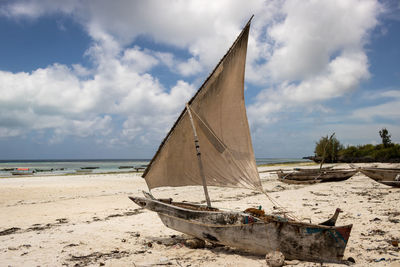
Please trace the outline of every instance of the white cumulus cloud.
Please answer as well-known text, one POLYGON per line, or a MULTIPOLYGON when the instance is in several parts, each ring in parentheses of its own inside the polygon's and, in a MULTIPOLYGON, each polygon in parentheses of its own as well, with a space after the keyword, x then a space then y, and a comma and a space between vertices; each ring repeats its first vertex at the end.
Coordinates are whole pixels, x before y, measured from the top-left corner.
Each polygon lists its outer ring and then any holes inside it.
POLYGON ((278 14, 274 24, 267 30, 270 46, 268 60, 257 66, 252 66, 252 70, 259 75, 264 77, 263 81, 268 87, 260 93, 250 108, 249 114, 254 125, 263 125, 271 120, 275 112, 291 110, 314 103, 318 104, 330 99, 343 96, 358 88, 361 82, 370 77, 368 61, 365 48, 370 36, 370 32, 378 23, 377 19, 382 9, 378 1, 347 1, 289 1, 284 2, 278 14))
MULTIPOLYGON (((47 15, 62 14, 80 24, 93 41, 85 52, 92 64, 90 68, 77 64, 70 66, 55 63, 47 67, 20 73, 0 71, 0 137, 25 135, 31 131, 52 130, 52 142, 60 142, 66 134, 81 137, 93 136, 108 136, 111 144, 122 144, 126 140, 138 139, 144 142, 160 138, 168 129, 196 88, 185 79, 206 77, 229 47, 251 14, 255 14, 249 40, 246 78, 248 82, 263 88, 250 105, 248 113, 252 124, 258 127, 277 121, 275 114, 307 108, 312 113, 311 105, 320 111, 330 111, 322 104, 327 100, 344 96, 357 88, 361 82, 370 77, 366 48, 371 32, 378 23, 378 17, 384 7, 376 0, 300 1, 225 0, 217 1, 194 0, 190 1, 130 1, 126 0, 112 1, 105 0, 91 1, 18 0, 5 3, 0 7, 0 15, 15 20, 28 18, 35 20, 47 15), (167 67, 171 73, 177 76, 175 85, 166 87, 152 70, 159 66, 167 67), (139 47, 135 42, 139 36, 154 44, 156 48, 139 47)), ((374 112, 387 112, 386 107, 376 107, 374 112)))

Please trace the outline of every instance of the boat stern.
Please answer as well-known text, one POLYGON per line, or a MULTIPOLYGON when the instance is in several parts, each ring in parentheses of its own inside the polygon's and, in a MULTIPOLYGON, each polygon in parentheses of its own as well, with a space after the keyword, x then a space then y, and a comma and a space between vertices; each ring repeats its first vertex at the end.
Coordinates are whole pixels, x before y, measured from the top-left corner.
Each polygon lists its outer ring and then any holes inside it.
POLYGON ((337 234, 337 235, 343 242, 346 245, 349 239, 353 224, 350 225, 336 228, 335 230, 337 234))
POLYGON ((343 226, 324 228, 317 226, 310 226, 305 228, 306 237, 311 238, 309 241, 311 243, 310 248, 312 247, 308 256, 304 258, 312 261, 331 262, 342 262, 345 250, 351 233, 352 225, 343 226))

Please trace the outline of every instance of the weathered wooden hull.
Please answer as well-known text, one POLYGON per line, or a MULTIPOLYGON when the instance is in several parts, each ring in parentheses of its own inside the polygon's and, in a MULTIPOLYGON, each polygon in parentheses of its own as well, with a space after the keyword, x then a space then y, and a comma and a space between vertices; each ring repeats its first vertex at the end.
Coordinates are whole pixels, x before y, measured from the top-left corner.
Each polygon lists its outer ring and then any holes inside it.
POLYGON ((361 168, 360 171, 365 175, 374 180, 383 184, 395 187, 400 187, 400 169, 378 168, 361 168))
POLYGON ((13 175, 20 175, 18 176, 27 175, 32 175, 35 173, 31 172, 23 172, 15 171, 10 173, 13 175))
POLYGON ((308 172, 314 172, 325 171, 330 170, 334 167, 332 166, 328 166, 330 167, 324 167, 320 169, 321 168, 295 168, 293 169, 297 171, 308 172))
POLYGON ((208 211, 194 210, 165 203, 155 200, 146 198, 130 197, 136 204, 149 210, 157 212, 163 223, 168 227, 178 231, 198 238, 244 250, 257 255, 264 255, 271 251, 279 251, 283 253, 286 259, 293 259, 322 262, 341 262, 346 245, 351 231, 352 225, 335 227, 304 223, 293 221, 277 216, 266 216, 262 218, 258 218, 247 213, 237 212, 215 211, 208 211))
POLYGON ((277 172, 278 177, 280 181, 288 183, 296 184, 297 183, 302 184, 306 184, 324 182, 330 182, 347 180, 359 171, 355 170, 328 170, 320 172, 321 171, 313 171, 307 170, 309 171, 296 171, 288 173, 281 172, 277 172))
POLYGON ((280 181, 287 184, 314 184, 319 183, 323 180, 318 179, 306 180, 297 180, 287 179, 279 178, 279 182, 280 181))

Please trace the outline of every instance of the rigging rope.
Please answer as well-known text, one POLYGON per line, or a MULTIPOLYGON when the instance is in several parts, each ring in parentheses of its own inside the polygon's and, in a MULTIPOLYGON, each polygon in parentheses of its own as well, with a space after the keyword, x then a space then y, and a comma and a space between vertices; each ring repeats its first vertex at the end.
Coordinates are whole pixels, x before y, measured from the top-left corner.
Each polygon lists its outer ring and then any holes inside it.
MULTIPOLYGON (((260 190, 271 202, 277 209, 282 211, 283 214, 291 219, 295 220, 300 221, 297 217, 292 214, 294 213, 288 210, 271 197, 263 190, 262 185, 260 180, 260 184, 261 188, 255 188, 260 190)), ((228 152, 233 160, 234 164, 240 169, 239 163, 232 154, 230 150, 220 139, 208 126, 196 112, 189 106, 187 107, 191 109, 190 110, 199 120, 207 129, 216 139, 228 152)))
MULTIPOLYGON (((242 171, 246 168, 243 166, 239 166, 241 162, 237 161, 235 157, 233 155, 231 151, 220 139, 208 126, 202 119, 194 110, 189 107, 190 109, 196 116, 199 120, 206 128, 217 140, 225 149, 229 154, 233 163, 235 164, 238 170, 242 171)), ((245 180, 246 180, 247 184, 254 186, 254 189, 259 190, 261 189, 262 191, 262 186, 260 181, 260 188, 256 185, 253 184, 251 180, 247 179, 242 179, 245 180)), ((247 177, 243 177, 241 178, 245 178, 247 177)))
POLYGON ((264 194, 278 210, 280 209, 284 215, 286 218, 286 216, 293 220, 302 221, 294 215, 292 214, 294 213, 288 210, 271 197, 263 190, 262 189, 262 193, 264 193, 264 194))

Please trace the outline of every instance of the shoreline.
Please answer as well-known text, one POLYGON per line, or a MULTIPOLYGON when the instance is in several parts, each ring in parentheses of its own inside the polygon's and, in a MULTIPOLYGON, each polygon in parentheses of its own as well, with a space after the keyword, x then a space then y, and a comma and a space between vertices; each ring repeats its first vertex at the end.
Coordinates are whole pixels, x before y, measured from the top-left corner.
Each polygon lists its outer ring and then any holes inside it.
POLYGON ((280 166, 280 165, 285 166, 295 165, 296 166, 300 165, 301 166, 308 166, 319 165, 319 164, 312 161, 308 162, 302 161, 297 161, 293 162, 288 162, 274 163, 270 163, 257 165, 258 168, 263 167, 280 166))
MULTIPOLYGON (((63 176, 86 175, 96 175, 119 174, 128 174, 141 173, 145 172, 143 170, 139 171, 132 170, 124 171, 116 171, 94 172, 86 172, 83 168, 83 170, 75 172, 69 173, 70 172, 64 173, 47 173, 37 172, 33 174, 23 175, 12 175, 2 176, 0 173, 0 179, 9 178, 33 177, 41 177, 41 176, 45 177, 50 176, 48 177, 57 176, 63 176)), ((271 163, 269 163, 257 165, 258 169, 265 167, 273 167, 280 166, 284 167, 297 166, 310 166, 319 165, 319 164, 312 162, 296 161, 291 162, 271 163)))
POLYGON ((140 174, 144 172, 142 171, 138 172, 134 171, 128 171, 114 172, 110 171, 112 172, 95 172, 97 173, 89 172, 80 172, 72 173, 52 174, 45 174, 39 175, 41 174, 33 175, 18 175, 4 176, 0 176, 0 179, 8 179, 19 178, 45 177, 65 176, 76 176, 95 175, 107 175, 126 174, 135 174, 139 173, 140 174))
MULTIPOLYGON (((142 190, 148 191, 146 183, 139 173, 93 174, 81 175, 64 175, 43 179, 49 176, 21 177, 17 179, 0 179, 0 212, 7 215, 0 219, 0 264, 15 266, 75 266, 100 266, 148 266, 161 265, 184 266, 265 266, 265 258, 256 256, 229 247, 207 244, 205 249, 190 249, 183 244, 189 237, 164 226, 156 214, 140 208, 127 198, 131 195, 142 196, 142 190)), ((270 197, 278 202, 302 221, 322 222, 331 216, 336 208, 340 207, 344 212, 340 214, 337 225, 353 224, 353 228, 345 253, 344 260, 351 256, 356 262, 355 266, 400 266, 399 248, 391 243, 400 240, 400 190, 380 184, 359 173, 345 181, 310 185, 290 185, 279 182, 274 172, 260 172, 263 187, 270 197)), ((242 211, 249 207, 261 206, 268 213, 274 212, 273 204, 262 194, 251 190, 210 187, 209 192, 212 204, 218 208, 242 211)), ((204 194, 201 187, 184 187, 180 188, 159 188, 151 190, 156 198, 172 197, 176 201, 188 201, 194 203, 203 203, 204 194)), ((320 266, 320 263, 296 262, 297 266, 320 266)), ((258 167, 259 171, 277 169, 276 165, 258 167)), ((337 264, 324 264, 324 266, 342 266, 337 264)), ((290 164, 289 168, 303 166, 290 164)), ((374 163, 380 166, 386 166, 379 163, 374 163)))
MULTIPOLYGON (((113 173, 143 171, 149 163, 149 160, 139 159, 128 160, 108 159, 98 160, 100 159, 94 159, 90 160, 22 160, 18 161, 12 160, 0 160, 0 177, 13 177, 13 172, 21 174, 25 174, 34 176, 45 175, 77 174, 80 172, 87 173, 85 172, 98 173, 113 173)), ((255 162, 259 165, 272 164, 286 162, 290 163, 308 161, 308 160, 293 158, 257 158, 255 162)))

